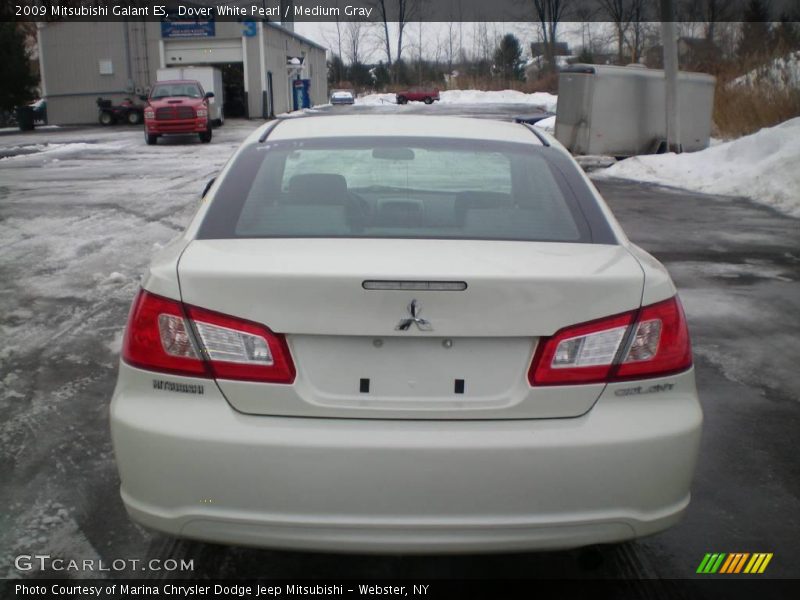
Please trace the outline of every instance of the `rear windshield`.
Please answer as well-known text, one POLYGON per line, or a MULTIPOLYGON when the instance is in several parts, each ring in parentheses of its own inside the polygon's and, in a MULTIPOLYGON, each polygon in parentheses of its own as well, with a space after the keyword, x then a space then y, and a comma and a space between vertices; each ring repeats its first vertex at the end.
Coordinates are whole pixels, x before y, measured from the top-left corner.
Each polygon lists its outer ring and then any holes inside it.
POLYGON ((156 84, 151 91, 151 99, 156 99, 168 97, 181 97, 200 98, 203 96, 202 91, 198 84, 194 83, 171 83, 167 84, 156 84))
POLYGON ((223 181, 198 235, 201 239, 287 237, 430 238, 584 242, 598 241, 563 170, 557 164, 558 152, 533 145, 419 138, 341 138, 267 142, 246 149, 236 160, 223 181))

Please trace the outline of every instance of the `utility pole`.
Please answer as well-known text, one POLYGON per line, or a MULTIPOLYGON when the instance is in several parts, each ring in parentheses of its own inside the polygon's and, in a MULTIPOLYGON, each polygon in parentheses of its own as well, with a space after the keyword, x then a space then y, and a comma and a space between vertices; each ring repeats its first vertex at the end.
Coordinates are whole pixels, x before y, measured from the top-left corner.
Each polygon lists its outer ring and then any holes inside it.
POLYGON ((666 137, 667 151, 678 153, 682 152, 682 148, 680 132, 680 122, 678 106, 678 56, 674 0, 661 0, 661 10, 663 53, 665 80, 666 137))

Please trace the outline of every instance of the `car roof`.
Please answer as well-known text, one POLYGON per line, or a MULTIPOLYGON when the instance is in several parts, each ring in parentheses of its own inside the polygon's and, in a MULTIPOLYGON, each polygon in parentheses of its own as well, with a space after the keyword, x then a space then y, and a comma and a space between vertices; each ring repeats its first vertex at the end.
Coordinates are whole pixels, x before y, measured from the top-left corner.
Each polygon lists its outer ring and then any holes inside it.
MULTIPOLYGON (((325 115, 282 119, 268 135, 269 140, 279 141, 297 139, 343 137, 421 137, 471 139, 478 141, 493 141, 523 143, 542 146, 542 142, 527 126, 516 123, 477 118, 444 116, 402 115, 345 115, 329 116, 325 115)), ((272 127, 272 123, 267 123, 255 131, 247 141, 254 142, 263 138, 265 132, 272 127)))
POLYGON ((159 80, 152 85, 165 84, 178 84, 195 83, 199 85, 199 81, 190 79, 178 79, 174 80, 159 80))

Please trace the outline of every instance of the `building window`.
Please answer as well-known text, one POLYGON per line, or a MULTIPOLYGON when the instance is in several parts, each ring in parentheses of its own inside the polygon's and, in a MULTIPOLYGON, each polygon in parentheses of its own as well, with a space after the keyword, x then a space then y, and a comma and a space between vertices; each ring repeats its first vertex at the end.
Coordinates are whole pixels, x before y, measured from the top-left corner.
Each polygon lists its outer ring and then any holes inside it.
POLYGON ((113 65, 113 61, 106 59, 100 59, 99 62, 99 75, 114 75, 113 65))

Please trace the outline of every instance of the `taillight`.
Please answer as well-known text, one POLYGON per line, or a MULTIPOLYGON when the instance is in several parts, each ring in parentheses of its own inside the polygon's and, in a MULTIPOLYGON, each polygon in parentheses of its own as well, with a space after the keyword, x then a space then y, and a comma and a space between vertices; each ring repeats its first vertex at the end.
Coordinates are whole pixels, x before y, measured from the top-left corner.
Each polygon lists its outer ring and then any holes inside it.
POLYGON ((169 373, 194 376, 209 377, 210 373, 193 339, 180 302, 159 296, 141 290, 132 305, 125 333, 122 350, 122 358, 128 364, 146 369, 169 373))
POLYGON ((140 290, 132 306, 123 344, 122 357, 127 364, 145 369, 190 376, 277 383, 293 383, 295 376, 295 369, 284 337, 259 324, 195 307, 185 306, 180 302, 140 290))
POLYGON ((199 308, 187 305, 188 315, 198 336, 214 378, 279 383, 292 383, 295 378, 294 365, 284 336, 274 333, 263 325, 199 308))
POLYGON ((691 347, 684 313, 679 300, 676 296, 668 300, 644 307, 637 311, 633 311, 565 328, 550 337, 540 340, 528 376, 530 385, 564 385, 607 382, 628 379, 656 377, 686 370, 692 363, 691 347))
POLYGON ((617 367, 612 377, 617 380, 660 376, 685 370, 692 366, 692 355, 690 339, 684 311, 679 299, 676 296, 668 300, 644 307, 639 312, 635 329, 624 359, 617 367))

